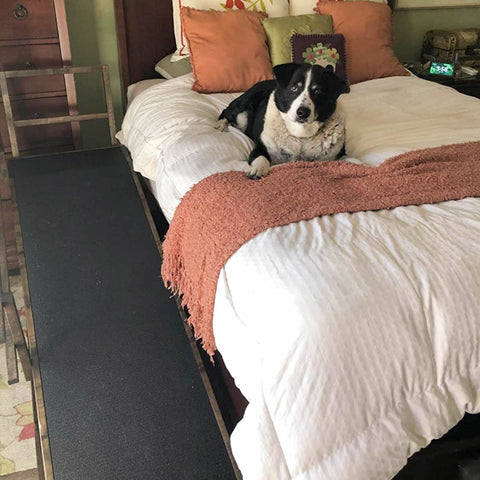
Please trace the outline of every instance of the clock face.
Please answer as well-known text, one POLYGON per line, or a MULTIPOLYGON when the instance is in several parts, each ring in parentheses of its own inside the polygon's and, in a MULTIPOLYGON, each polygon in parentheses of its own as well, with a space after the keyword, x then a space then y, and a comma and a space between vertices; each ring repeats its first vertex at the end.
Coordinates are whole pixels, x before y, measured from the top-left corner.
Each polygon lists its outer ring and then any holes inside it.
POLYGON ((432 62, 430 69, 430 74, 449 76, 452 77, 454 74, 454 64, 444 63, 432 62))

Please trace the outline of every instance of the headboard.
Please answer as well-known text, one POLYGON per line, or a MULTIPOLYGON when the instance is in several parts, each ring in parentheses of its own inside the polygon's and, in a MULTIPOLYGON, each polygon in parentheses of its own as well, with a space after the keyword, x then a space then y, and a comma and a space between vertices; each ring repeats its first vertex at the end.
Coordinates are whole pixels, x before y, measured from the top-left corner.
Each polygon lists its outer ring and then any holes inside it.
MULTIPOLYGON (((126 91, 127 86, 138 81, 155 77, 154 65, 162 58, 175 50, 175 43, 173 27, 172 6, 172 0, 115 0, 115 10, 119 48, 119 53, 122 71, 123 90, 126 91)), ((388 0, 389 6, 393 9, 397 0, 388 0)))
POLYGON ((173 27, 172 0, 115 0, 115 11, 119 52, 122 74, 123 88, 125 92, 128 85, 138 81, 155 77, 154 65, 161 59, 175 50, 175 43, 173 27))

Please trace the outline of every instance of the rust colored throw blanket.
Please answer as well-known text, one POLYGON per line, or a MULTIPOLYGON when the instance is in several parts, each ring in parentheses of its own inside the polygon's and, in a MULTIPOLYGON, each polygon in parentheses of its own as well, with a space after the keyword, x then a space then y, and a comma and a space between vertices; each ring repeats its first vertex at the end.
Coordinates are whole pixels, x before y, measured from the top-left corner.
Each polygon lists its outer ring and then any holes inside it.
POLYGON ((165 284, 174 292, 182 296, 182 305, 187 307, 190 314, 189 322, 193 325, 196 338, 202 338, 204 349, 212 356, 216 348, 212 325, 212 321, 217 281, 221 269, 236 250, 249 240, 266 229, 320 216, 344 212, 390 209, 399 206, 424 204, 480 196, 480 142, 471 142, 409 152, 389 159, 376 168, 344 162, 300 162, 281 165, 271 170, 267 177, 256 181, 248 179, 243 172, 232 171, 213 175, 199 182, 186 194, 177 209, 164 242, 162 274, 165 284))

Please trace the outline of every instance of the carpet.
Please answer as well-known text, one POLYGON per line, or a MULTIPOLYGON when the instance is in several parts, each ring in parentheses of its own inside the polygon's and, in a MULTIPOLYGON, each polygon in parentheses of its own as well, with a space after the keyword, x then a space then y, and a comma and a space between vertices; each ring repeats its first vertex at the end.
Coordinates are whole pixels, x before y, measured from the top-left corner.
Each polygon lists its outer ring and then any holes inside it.
MULTIPOLYGON (((16 384, 8 385, 7 378, 7 371, 5 351, 5 344, 0 344, 0 477, 11 474, 32 469, 37 467, 35 443, 35 430, 32 399, 31 383, 25 381, 19 362, 20 381, 16 384)), ((14 276, 10 278, 12 291, 14 295, 22 325, 25 330, 25 310, 21 276, 14 276)))

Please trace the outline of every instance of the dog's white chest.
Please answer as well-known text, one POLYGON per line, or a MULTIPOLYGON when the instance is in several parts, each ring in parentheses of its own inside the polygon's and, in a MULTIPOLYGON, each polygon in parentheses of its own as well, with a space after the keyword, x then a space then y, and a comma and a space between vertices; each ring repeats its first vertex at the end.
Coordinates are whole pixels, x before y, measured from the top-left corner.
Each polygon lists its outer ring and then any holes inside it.
POLYGON ((289 131, 276 105, 272 93, 267 106, 261 138, 271 158, 272 164, 296 161, 328 161, 336 158, 344 143, 344 124, 340 117, 334 115, 317 128, 318 124, 313 128, 314 135, 308 136, 308 129, 312 129, 312 124, 298 124, 296 136, 289 131))

